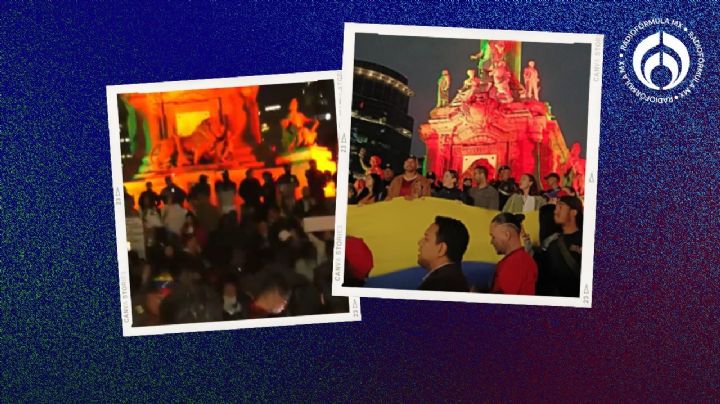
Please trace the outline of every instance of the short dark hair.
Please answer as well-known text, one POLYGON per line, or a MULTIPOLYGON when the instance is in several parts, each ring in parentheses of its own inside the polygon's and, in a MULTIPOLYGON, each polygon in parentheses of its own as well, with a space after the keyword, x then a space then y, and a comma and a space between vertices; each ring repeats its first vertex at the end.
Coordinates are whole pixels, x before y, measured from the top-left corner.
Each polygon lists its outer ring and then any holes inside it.
POLYGON ((474 171, 481 171, 485 176, 486 177, 489 175, 488 170, 486 167, 482 166, 476 166, 474 169, 474 171))
POLYGON ((575 196, 566 195, 559 198, 559 202, 566 204, 571 210, 575 210, 577 212, 576 219, 576 224, 579 229, 582 229, 583 225, 583 214, 584 208, 581 200, 575 196))
POLYGON ((506 212, 503 212, 494 217, 491 222, 499 225, 502 224, 509 224, 513 226, 517 231, 519 233, 523 222, 526 216, 522 214, 514 214, 506 212))
POLYGON ((446 255, 451 262, 458 263, 462 261, 463 256, 467 249, 469 242, 469 233, 465 225, 459 220, 447 217, 440 216, 436 216, 435 223, 438 227, 436 238, 436 244, 445 243, 447 247, 446 255))

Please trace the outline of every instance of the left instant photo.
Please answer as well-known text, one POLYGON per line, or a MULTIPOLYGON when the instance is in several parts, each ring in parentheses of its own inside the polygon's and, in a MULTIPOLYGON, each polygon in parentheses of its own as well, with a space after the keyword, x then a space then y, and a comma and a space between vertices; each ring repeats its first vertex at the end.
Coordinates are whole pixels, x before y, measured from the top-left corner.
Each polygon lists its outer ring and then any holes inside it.
POLYGON ((207 80, 107 86, 107 94, 123 335, 129 336, 352 321, 361 320, 359 298, 331 296, 335 215, 335 196, 340 72, 331 71, 207 80))

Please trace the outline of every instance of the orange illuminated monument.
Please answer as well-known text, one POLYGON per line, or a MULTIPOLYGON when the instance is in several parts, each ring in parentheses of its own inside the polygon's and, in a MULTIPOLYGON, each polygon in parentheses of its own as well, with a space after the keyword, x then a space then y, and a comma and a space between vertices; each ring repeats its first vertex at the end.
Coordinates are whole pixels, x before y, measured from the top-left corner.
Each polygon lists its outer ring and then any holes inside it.
MULTIPOLYGON (((196 182, 201 174, 207 175, 210 180, 219 179, 222 170, 229 170, 232 180, 238 183, 244 178, 246 170, 253 168, 271 172, 276 179, 283 172, 281 165, 289 162, 302 187, 306 185, 305 173, 310 159, 315 159, 320 170, 335 173, 336 165, 329 150, 316 144, 318 122, 308 118, 297 110, 297 99, 290 101, 290 113, 282 123, 296 136, 292 141, 293 147, 285 154, 278 156, 274 162, 259 161, 254 152, 263 141, 261 133, 257 98, 260 86, 193 90, 152 93, 132 93, 120 95, 118 101, 122 126, 126 135, 121 141, 130 143, 130 153, 122 156, 123 177, 129 193, 137 199, 145 187, 145 182, 152 182, 156 190, 164 188, 164 177, 170 175, 174 177, 174 182, 187 190, 196 182)), ((334 196, 334 189, 330 187, 325 191, 328 197, 334 196)))
POLYGON ((561 130, 550 109, 549 103, 539 101, 538 89, 539 75, 534 62, 520 76, 520 61, 521 43, 509 41, 481 41, 481 50, 469 58, 478 61, 478 71, 470 70, 465 84, 449 104, 439 103, 430 112, 429 120, 419 127, 420 137, 427 146, 427 157, 426 170, 441 173, 452 168, 472 178, 471 171, 477 165, 486 166, 492 174, 501 164, 510 166, 516 178, 523 173, 532 173, 539 179, 552 172, 557 172, 564 178, 566 185, 574 185, 582 193, 585 168, 584 160, 579 157, 580 145, 576 143, 570 153, 561 130), (524 77, 527 85, 523 86, 520 82, 519 77, 524 77))

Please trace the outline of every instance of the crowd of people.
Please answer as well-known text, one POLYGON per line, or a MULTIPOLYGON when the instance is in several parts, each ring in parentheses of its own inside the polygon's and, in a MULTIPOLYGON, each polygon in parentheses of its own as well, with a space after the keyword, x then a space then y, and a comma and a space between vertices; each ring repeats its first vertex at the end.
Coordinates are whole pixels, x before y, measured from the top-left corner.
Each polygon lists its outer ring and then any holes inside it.
POLYGON ((295 199, 300 183, 288 164, 277 179, 269 172, 262 173, 262 184, 251 168, 238 186, 226 170, 212 187, 205 174, 187 191, 175 183, 170 175, 165 178, 166 187, 157 194, 150 181, 136 203, 126 191, 126 227, 128 231, 130 282, 134 326, 143 326, 349 312, 347 298, 331 296, 331 285, 333 230, 306 232, 303 227, 303 218, 334 215, 334 198, 326 198, 324 188, 333 177, 318 170, 313 160, 306 174, 308 186, 301 189, 302 198, 295 199))
MULTIPOLYGON (((489 230, 492 247, 503 257, 496 266, 491 288, 469 284, 461 269, 463 256, 470 242, 469 232, 463 223, 453 218, 437 216, 418 243, 418 264, 428 271, 418 289, 426 290, 579 297, 582 254, 582 234, 583 204, 573 188, 560 186, 560 176, 553 172, 544 177, 549 188, 540 192, 540 185, 532 174, 524 173, 517 184, 508 166, 500 167, 495 181, 489 181, 487 167, 474 167, 472 180, 464 178, 461 184, 457 171, 447 170, 439 182, 432 173, 422 176, 418 171, 418 159, 410 155, 404 162, 404 172, 396 177, 389 165, 385 166, 382 177, 376 172, 369 173, 351 184, 348 204, 365 205, 400 197, 412 199, 430 196, 458 201, 468 205, 501 211, 492 221, 489 230), (533 246, 523 225, 525 213, 538 211, 540 245, 533 246)), ((351 265, 348 272, 346 263, 345 286, 363 286, 370 270, 357 272, 351 265)))

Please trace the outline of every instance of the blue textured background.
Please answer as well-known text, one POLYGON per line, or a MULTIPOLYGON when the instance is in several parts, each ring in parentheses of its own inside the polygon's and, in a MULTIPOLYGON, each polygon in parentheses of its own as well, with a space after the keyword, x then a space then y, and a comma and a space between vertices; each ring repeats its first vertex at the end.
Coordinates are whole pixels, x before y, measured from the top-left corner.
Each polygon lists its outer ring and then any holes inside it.
POLYGON ((718 134, 718 9, 667 3, 518 6, 476 3, 460 5, 382 3, 231 4, 79 5, 0 5, 0 191, 1 282, 2 400, 75 400, 280 399, 346 400, 363 395, 375 400, 451 399, 630 400, 648 395, 669 399, 718 399, 718 319, 718 185, 720 154, 718 134), (341 68, 343 21, 598 33, 606 34, 593 306, 592 310, 363 299, 363 322, 132 338, 121 338, 121 330, 105 93, 105 85, 334 69, 341 68), (642 103, 621 85, 616 66, 619 42, 638 21, 653 16, 677 18, 700 34, 707 60, 700 91, 677 104, 661 106, 642 103))

